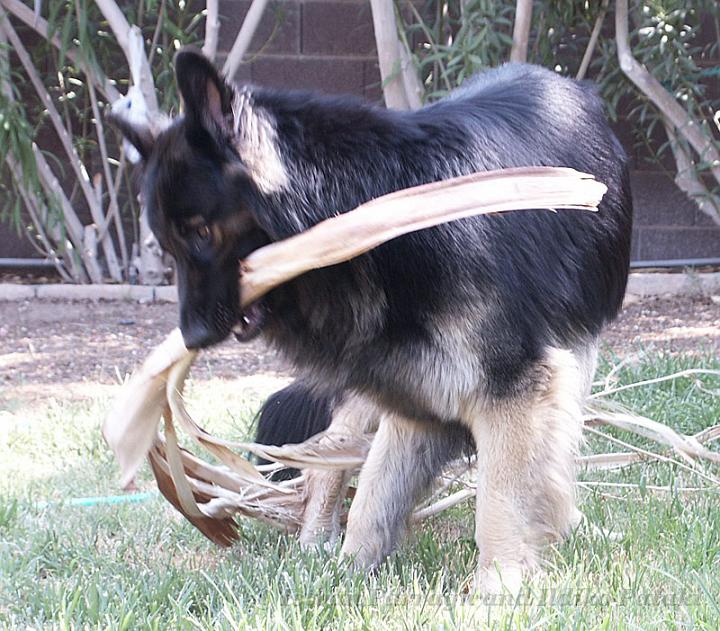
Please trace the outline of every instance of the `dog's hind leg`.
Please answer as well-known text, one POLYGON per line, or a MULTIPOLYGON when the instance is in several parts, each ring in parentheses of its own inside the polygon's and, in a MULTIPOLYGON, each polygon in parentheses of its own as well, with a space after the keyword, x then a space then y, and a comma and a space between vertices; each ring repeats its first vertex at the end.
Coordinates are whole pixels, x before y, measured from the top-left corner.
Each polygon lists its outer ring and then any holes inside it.
POLYGON ((570 531, 577 519, 574 490, 574 461, 581 438, 581 412, 587 378, 585 367, 580 365, 573 352, 550 348, 535 370, 527 391, 523 396, 496 401, 483 409, 473 424, 473 432, 478 450, 478 470, 476 524, 476 540, 479 551, 479 565, 476 578, 476 589, 485 592, 500 592, 505 587, 515 594, 520 588, 523 575, 534 571, 539 563, 538 549, 542 543, 556 540, 570 531))
POLYGON ((428 421, 412 421, 401 417, 388 415, 384 416, 359 477, 358 489, 350 510, 342 555, 351 558, 356 567, 366 569, 374 568, 395 548, 407 525, 411 511, 427 490, 442 468, 449 460, 460 455, 472 439, 467 429, 457 424, 432 423, 428 421))
MULTIPOLYGON (((334 543, 341 531, 341 523, 342 505, 347 493, 347 489, 353 472, 332 470, 306 469, 304 473, 305 477, 305 506, 303 516, 303 524, 299 537, 301 545, 310 546, 325 543, 334 543)), ((381 412, 369 399, 358 394, 349 393, 333 412, 330 425, 325 435, 352 436, 375 430, 377 426, 381 412)))

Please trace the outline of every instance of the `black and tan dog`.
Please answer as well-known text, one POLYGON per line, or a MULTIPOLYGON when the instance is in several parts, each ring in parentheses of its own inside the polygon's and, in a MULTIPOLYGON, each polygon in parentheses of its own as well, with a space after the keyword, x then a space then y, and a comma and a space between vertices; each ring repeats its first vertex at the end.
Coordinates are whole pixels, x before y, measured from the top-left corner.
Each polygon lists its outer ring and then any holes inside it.
MULTIPOLYGON (((181 328, 187 347, 204 347, 223 341, 233 330, 242 340, 258 332, 295 364, 304 381, 278 398, 277 405, 295 395, 294 406, 320 405, 306 416, 305 435, 323 427, 321 416, 332 409, 332 431, 361 431, 379 425, 351 509, 342 551, 360 567, 373 567, 395 548, 412 509, 446 462, 474 441, 478 456, 476 540, 479 548, 478 588, 498 589, 500 577, 513 588, 538 562, 538 546, 567 532, 576 517, 573 462, 581 435, 581 408, 592 379, 598 334, 620 308, 627 278, 632 209, 624 152, 605 121, 600 100, 591 88, 538 67, 510 64, 477 76, 443 100, 413 112, 388 111, 350 99, 228 85, 199 53, 186 50, 176 56, 177 78, 185 112, 155 138, 147 130, 120 123, 145 160, 144 194, 151 224, 162 246, 175 257, 179 280, 181 328), (530 165, 565 166, 593 174, 609 188, 597 213, 529 211, 462 220, 402 237, 344 264, 308 273, 272 291, 244 314, 239 311, 238 261, 259 246, 298 233, 328 217, 394 190, 476 171, 530 165)), ((343 474, 318 472, 302 537, 305 542, 332 535, 337 528, 337 489, 347 482, 343 474)), ((271 428, 277 439, 286 425, 271 428)))

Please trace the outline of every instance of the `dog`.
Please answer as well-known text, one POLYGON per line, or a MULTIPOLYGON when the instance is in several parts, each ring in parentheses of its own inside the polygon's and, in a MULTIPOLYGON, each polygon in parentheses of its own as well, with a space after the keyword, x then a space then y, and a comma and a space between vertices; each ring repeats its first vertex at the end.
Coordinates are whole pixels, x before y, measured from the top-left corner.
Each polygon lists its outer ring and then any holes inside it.
MULTIPOLYGON (((593 378, 599 333, 620 309, 627 281, 632 220, 632 204, 625 153, 606 122, 602 104, 593 88, 534 65, 510 64, 481 73, 443 99, 412 112, 386 110, 351 98, 228 84, 199 52, 183 49, 176 56, 174 69, 185 112, 155 137, 148 128, 117 122, 144 160, 143 195, 151 227, 163 248, 174 256, 178 278, 181 332, 188 348, 203 348, 223 341, 232 331, 241 341, 260 334, 291 361, 301 376, 301 408, 320 396, 325 416, 333 415, 328 432, 357 432, 377 428, 351 507, 341 552, 358 568, 374 568, 398 546, 414 506, 428 490, 441 468, 474 442, 478 464, 475 538, 479 549, 476 587, 482 592, 516 587, 539 566, 541 545, 564 536, 576 522, 574 460, 581 438, 581 409, 593 378), (597 212, 536 210, 465 219, 400 237, 348 262, 307 273, 279 287, 241 313, 237 263, 258 247, 295 235, 325 219, 392 191, 472 172, 522 166, 564 166, 592 174, 608 188, 597 212)), ((338 495, 348 480, 347 472, 312 472, 306 521, 300 536, 306 544, 338 534, 338 495)), ((272 431, 281 436, 286 424, 272 431)))

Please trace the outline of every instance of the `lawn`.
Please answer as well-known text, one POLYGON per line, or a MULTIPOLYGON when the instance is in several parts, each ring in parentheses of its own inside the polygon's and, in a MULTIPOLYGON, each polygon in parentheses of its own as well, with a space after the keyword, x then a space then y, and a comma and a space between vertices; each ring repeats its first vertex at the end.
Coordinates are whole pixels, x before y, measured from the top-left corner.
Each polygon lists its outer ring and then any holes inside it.
MULTIPOLYGON (((140 503, 85 507, 68 505, 69 498, 118 494, 116 466, 97 429, 109 405, 106 389, 87 402, 50 400, 31 408, 0 412, 0 628, 216 629, 453 628, 624 629, 683 628, 718 629, 720 624, 720 487, 674 464, 644 463, 613 472, 580 473, 579 498, 586 519, 565 542, 547 550, 545 574, 530 584, 517 599, 469 597, 464 590, 474 567, 473 513, 471 505, 460 506, 425 523, 378 573, 368 577, 348 574, 335 560, 337 551, 302 552, 293 539, 256 523, 243 523, 241 542, 230 550, 218 549, 176 514, 159 495, 140 503), (653 485, 674 487, 671 491, 652 491, 653 485), (699 491, 677 490, 703 486, 699 491)), ((720 379, 692 377, 624 391, 615 398, 632 409, 691 434, 720 421, 720 379)), ((231 437, 246 437, 263 392, 241 390, 233 382, 216 378, 188 390, 191 411, 214 432, 231 437)), ((691 367, 720 368, 717 357, 652 353, 616 373, 620 383, 630 383, 691 367)), ((619 449, 601 438, 590 436, 584 452, 619 449)), ((614 436, 658 449, 648 442, 614 430, 614 436)), ((147 469, 138 483, 147 492, 154 487, 147 469)), ((609 371, 611 360, 602 361, 599 374, 609 371)), ((704 472, 720 476, 720 466, 704 472)))

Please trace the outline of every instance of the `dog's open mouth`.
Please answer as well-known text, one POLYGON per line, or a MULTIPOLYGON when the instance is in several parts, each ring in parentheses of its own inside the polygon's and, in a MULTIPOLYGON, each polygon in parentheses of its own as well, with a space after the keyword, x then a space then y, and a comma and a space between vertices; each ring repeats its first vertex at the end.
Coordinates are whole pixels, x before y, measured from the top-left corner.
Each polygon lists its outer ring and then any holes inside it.
POLYGON ((246 342, 251 340, 259 335, 265 321, 265 311, 261 303, 257 302, 249 306, 241 312, 238 322, 233 326, 232 331, 236 339, 240 342, 246 342))

